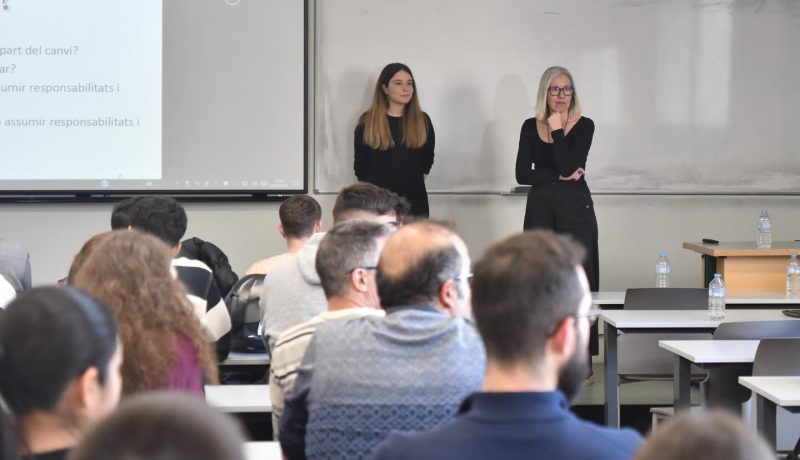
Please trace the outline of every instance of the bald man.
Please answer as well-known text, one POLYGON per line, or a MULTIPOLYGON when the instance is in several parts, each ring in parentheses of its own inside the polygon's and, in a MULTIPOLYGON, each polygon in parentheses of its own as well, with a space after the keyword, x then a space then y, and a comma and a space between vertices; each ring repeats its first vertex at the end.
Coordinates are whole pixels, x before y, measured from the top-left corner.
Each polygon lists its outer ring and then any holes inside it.
POLYGON ((466 246, 460 237, 446 225, 425 221, 404 226, 388 239, 379 259, 376 280, 381 304, 386 313, 385 317, 369 317, 323 324, 317 329, 299 369, 294 388, 287 397, 285 411, 280 421, 281 443, 284 455, 289 459, 314 458, 362 458, 391 431, 415 431, 430 428, 453 418, 461 401, 468 395, 480 388, 485 365, 485 355, 482 343, 470 319, 470 259, 466 246))

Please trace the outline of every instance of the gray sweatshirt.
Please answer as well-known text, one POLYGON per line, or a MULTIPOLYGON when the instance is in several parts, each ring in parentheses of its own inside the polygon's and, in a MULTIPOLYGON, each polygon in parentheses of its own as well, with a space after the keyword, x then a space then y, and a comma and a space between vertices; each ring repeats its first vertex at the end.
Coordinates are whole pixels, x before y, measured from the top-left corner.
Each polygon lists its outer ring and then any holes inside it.
POLYGON ((274 267, 265 279, 261 298, 259 303, 262 315, 264 327, 264 335, 268 337, 270 352, 274 345, 275 341, 280 333, 289 328, 306 321, 320 313, 327 310, 327 302, 315 266, 315 260, 318 246, 325 233, 315 233, 294 257, 287 258, 274 267))

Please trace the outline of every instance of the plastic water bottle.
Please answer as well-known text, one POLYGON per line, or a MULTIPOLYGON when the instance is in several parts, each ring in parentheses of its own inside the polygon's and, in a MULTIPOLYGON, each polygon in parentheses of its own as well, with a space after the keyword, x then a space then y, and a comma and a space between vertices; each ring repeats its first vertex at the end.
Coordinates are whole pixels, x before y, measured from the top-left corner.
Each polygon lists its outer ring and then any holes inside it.
POLYGON ((771 219, 766 208, 763 208, 757 223, 757 248, 770 248, 772 241, 772 230, 771 219))
POLYGON ((660 253, 656 263, 656 288, 665 288, 669 287, 669 278, 671 271, 670 264, 666 254, 667 253, 660 253))
POLYGON ((787 265, 786 292, 786 297, 800 297, 800 266, 798 266, 797 253, 792 253, 788 264, 787 265))
POLYGON ((725 286, 720 274, 715 274, 713 279, 709 285, 708 313, 709 319, 716 321, 721 321, 725 316, 725 307, 726 291, 725 286))

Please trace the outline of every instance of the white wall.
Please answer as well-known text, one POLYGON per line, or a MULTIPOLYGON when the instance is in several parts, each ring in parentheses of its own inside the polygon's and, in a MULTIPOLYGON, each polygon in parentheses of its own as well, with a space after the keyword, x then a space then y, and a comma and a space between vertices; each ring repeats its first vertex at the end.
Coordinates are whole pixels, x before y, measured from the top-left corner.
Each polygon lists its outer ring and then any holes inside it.
MULTIPOLYGON (((762 207, 768 207, 773 218, 774 241, 800 239, 800 197, 759 196, 665 196, 603 195, 594 197, 600 232, 601 290, 615 290, 652 285, 655 260, 659 252, 666 251, 673 263, 672 286, 700 286, 700 257, 681 248, 681 242, 709 237, 725 241, 755 240, 755 218, 762 207)), ((89 236, 108 229, 111 204, 0 204, 0 237, 20 242, 31 251, 34 284, 51 283, 66 275, 71 259, 89 236)), ((282 242, 276 232, 278 203, 246 204, 186 204, 189 220, 187 235, 200 237, 218 244, 228 255, 235 271, 242 273, 250 263, 260 258, 283 250, 282 242)), ((521 227, 526 198, 518 196, 477 195, 431 195, 432 216, 456 222, 475 259, 494 241, 517 232, 521 227)), ((330 225, 330 212, 335 198, 332 194, 317 196, 324 210, 324 225, 330 225)))

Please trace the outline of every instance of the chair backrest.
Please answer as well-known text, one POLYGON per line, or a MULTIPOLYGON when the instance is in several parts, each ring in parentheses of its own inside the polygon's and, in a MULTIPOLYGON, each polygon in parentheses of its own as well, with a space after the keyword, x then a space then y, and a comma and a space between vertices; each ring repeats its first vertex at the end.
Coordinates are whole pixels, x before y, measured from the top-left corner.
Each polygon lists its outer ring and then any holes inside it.
POLYGON ((225 300, 231 314, 231 350, 238 352, 264 352, 265 348, 262 340, 259 325, 262 319, 259 308, 259 301, 265 277, 263 274, 251 274, 243 277, 233 286, 225 300))
MULTIPOLYGON (((710 333, 672 333, 656 334, 629 332, 621 335, 618 340, 618 367, 620 375, 629 380, 637 380, 657 378, 668 378, 672 375, 674 358, 672 354, 658 346, 658 340, 691 340, 710 339, 710 333)), ((623 308, 639 310, 694 310, 707 308, 707 290, 700 288, 638 288, 640 289, 627 289, 623 308)), ((705 375, 696 367, 692 367, 692 375, 705 375)))
POLYGON ((626 290, 624 305, 623 309, 650 310, 691 310, 706 309, 708 304, 708 293, 706 289, 702 288, 639 288, 626 290))
MULTIPOLYGON (((740 405, 750 397, 751 391, 737 384, 739 376, 757 375, 755 369, 758 356, 766 342, 774 341, 776 337, 800 337, 800 321, 790 320, 774 321, 727 322, 719 325, 712 338, 716 340, 761 340, 753 365, 733 365, 709 369, 709 379, 705 389, 706 402, 709 406, 722 407, 735 411, 740 410, 740 405)), ((770 368, 770 363, 762 358, 762 369, 770 368)), ((799 356, 798 351, 793 350, 795 359, 799 356)), ((771 349, 771 345, 766 346, 771 349)))
POLYGON ((794 337, 792 338, 770 338, 762 339, 757 350, 753 365, 753 376, 800 376, 800 338, 794 337))
POLYGON ((756 340, 765 338, 786 337, 800 337, 800 321, 786 319, 788 320, 768 321, 726 322, 720 324, 715 331, 713 336, 714 340, 756 340))

